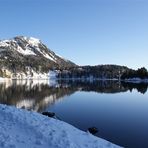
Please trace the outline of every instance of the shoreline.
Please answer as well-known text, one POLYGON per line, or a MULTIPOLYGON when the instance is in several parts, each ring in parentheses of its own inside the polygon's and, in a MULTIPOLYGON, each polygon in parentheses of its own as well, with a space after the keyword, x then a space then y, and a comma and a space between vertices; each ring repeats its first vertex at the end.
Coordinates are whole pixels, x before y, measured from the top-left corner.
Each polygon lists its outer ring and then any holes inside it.
POLYGON ((83 148, 90 148, 94 147, 98 148, 102 147, 103 148, 109 147, 110 148, 120 148, 120 146, 114 144, 101 138, 96 137, 90 134, 91 133, 84 132, 65 122, 56 119, 50 118, 38 113, 16 108, 14 107, 0 104, 0 120, 1 122, 0 127, 1 131, 0 138, 0 147, 15 147, 13 148, 20 147, 25 148, 28 144, 32 147, 36 147, 40 148, 44 147, 57 148, 78 148, 76 147, 83 148))
POLYGON ((49 80, 54 81, 58 80, 71 81, 91 81, 89 82, 98 81, 117 81, 121 82, 134 83, 148 83, 148 78, 144 79, 139 78, 125 79, 120 79, 120 80, 115 78, 111 79, 107 78, 103 79, 99 78, 89 79, 91 78, 54 78, 54 79, 49 77, 47 78, 44 77, 42 78, 43 77, 39 78, 33 77, 20 79, 14 78, 0 77, 0 82, 4 81, 15 80, 21 80, 19 81, 28 80, 49 80))

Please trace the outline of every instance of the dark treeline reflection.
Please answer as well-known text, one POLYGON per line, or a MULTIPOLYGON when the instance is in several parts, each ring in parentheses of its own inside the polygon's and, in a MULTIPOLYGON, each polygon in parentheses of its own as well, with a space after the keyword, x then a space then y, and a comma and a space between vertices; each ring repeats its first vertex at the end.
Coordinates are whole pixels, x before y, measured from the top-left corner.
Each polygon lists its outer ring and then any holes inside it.
POLYGON ((2 83, 0 83, 0 103, 9 105, 13 105, 19 108, 24 108, 30 110, 34 110, 40 112, 44 111, 45 110, 51 105, 52 105, 57 101, 61 99, 65 96, 70 95, 77 91, 92 91, 100 93, 114 93, 125 92, 129 90, 131 91, 136 88, 138 92, 144 93, 147 91, 148 85, 140 83, 142 84, 125 83, 121 83, 118 81, 92 81, 94 82, 86 81, 60 81, 52 83, 49 83, 49 81, 33 81, 29 80, 31 81, 13 81, 2 83))
POLYGON ((146 83, 132 83, 126 82, 122 82, 122 86, 125 88, 126 88, 132 92, 133 89, 135 89, 139 92, 143 94, 145 94, 146 93, 148 88, 148 84, 146 83))
POLYGON ((85 81, 79 80, 75 81, 71 80, 62 80, 57 83, 64 85, 68 85, 70 87, 76 87, 77 89, 78 90, 85 91, 89 92, 90 91, 101 93, 115 93, 124 92, 128 90, 128 88, 123 87, 119 81, 98 81, 100 80, 93 81, 89 81, 83 80, 85 81))

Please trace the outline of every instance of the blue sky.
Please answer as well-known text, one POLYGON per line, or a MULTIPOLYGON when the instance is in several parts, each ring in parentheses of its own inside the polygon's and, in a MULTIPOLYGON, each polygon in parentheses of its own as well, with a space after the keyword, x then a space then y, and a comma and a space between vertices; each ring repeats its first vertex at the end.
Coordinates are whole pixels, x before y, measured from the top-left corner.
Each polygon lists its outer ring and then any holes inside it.
POLYGON ((39 38, 51 49, 55 52, 66 58, 71 60, 80 65, 116 64, 121 65, 125 65, 132 68, 136 68, 144 66, 148 69, 148 57, 148 1, 146 0, 0 0, 0 39, 4 39, 11 38, 18 35, 30 36, 34 37, 39 38))

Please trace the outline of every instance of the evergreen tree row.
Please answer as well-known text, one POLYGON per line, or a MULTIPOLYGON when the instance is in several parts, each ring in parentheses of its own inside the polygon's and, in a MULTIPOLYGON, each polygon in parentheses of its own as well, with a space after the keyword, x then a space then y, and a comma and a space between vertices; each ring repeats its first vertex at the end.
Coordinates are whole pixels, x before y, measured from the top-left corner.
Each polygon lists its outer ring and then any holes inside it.
POLYGON ((139 70, 129 70, 123 73, 121 77, 121 79, 130 79, 137 78, 144 79, 148 78, 148 72, 146 68, 142 67, 142 68, 137 69, 139 70))

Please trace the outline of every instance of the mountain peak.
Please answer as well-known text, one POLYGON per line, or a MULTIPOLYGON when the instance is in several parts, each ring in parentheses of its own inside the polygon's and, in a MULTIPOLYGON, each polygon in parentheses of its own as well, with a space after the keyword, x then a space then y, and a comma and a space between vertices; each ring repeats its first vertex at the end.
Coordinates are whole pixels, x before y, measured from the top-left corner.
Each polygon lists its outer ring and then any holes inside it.
POLYGON ((55 69, 59 67, 68 67, 75 66, 75 64, 57 55, 52 51, 38 39, 33 37, 17 36, 13 38, 8 40, 0 40, 0 68, 6 67, 8 69, 12 71, 21 71, 27 67, 30 66, 34 69, 42 69, 42 71, 47 71, 50 69, 55 69))
POLYGON ((41 42, 41 40, 34 37, 30 37, 22 36, 18 36, 14 37, 14 39, 18 39, 23 40, 29 43, 29 44, 36 45, 40 44, 41 42))

